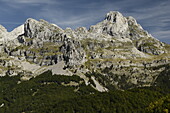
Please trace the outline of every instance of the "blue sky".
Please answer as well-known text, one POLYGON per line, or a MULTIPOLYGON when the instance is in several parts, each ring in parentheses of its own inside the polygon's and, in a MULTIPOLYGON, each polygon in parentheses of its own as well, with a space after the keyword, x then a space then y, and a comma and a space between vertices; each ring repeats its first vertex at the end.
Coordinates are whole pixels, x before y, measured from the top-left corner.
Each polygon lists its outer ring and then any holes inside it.
POLYGON ((33 18, 38 20, 43 19, 56 24, 63 28, 70 27, 74 29, 83 26, 89 28, 90 25, 93 25, 103 20, 107 12, 112 11, 117 11, 121 12, 125 16, 133 16, 142 27, 150 33, 156 38, 162 41, 170 44, 170 0, 0 0, 0 24, 7 28, 9 32, 16 27, 24 23, 27 18, 33 18))

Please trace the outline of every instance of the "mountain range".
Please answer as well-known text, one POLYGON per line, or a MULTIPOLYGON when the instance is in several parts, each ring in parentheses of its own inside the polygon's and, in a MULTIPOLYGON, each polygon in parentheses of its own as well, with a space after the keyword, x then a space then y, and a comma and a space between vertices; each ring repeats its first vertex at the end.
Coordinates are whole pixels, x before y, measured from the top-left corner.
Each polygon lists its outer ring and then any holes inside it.
POLYGON ((2 26, 0 26, 0 76, 20 76, 20 82, 28 80, 37 76, 49 70, 51 71, 53 75, 62 75, 71 76, 76 75, 83 79, 86 84, 101 92, 108 91, 112 89, 118 89, 123 90, 138 87, 150 86, 154 85, 161 72, 165 71, 165 65, 169 65, 170 61, 170 45, 162 42, 155 38, 145 30, 137 22, 132 16, 125 17, 119 12, 115 11, 111 11, 105 15, 104 20, 92 26, 88 29, 84 27, 80 27, 76 29, 66 28, 65 30, 54 24, 49 23, 42 19, 38 21, 31 18, 27 19, 24 24, 9 32, 2 26))

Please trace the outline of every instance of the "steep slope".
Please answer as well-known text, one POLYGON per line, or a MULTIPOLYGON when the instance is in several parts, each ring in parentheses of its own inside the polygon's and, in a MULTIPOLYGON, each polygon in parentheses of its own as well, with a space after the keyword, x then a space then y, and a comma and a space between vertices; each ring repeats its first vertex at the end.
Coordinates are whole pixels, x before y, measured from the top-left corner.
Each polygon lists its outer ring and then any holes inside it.
POLYGON ((148 86, 152 85, 160 73, 165 69, 163 66, 156 70, 155 71, 154 67, 167 64, 170 62, 170 45, 161 42, 153 37, 139 25, 133 17, 125 17, 119 12, 112 11, 107 13, 105 19, 101 22, 91 26, 88 30, 83 27, 78 28, 75 30, 68 28, 64 30, 57 26, 58 25, 51 24, 43 20, 38 21, 33 19, 27 19, 25 23, 13 31, 8 33, 5 28, 1 26, 0 28, 1 46, 0 44, 1 52, 1 66, 2 72, 1 76, 6 74, 11 75, 18 75, 18 72, 22 78, 22 80, 26 80, 38 75, 48 70, 52 70, 56 74, 60 74, 71 75, 75 74, 79 76, 84 79, 86 84, 91 84, 92 87, 100 91, 108 91, 108 89, 126 89, 136 87, 148 86))

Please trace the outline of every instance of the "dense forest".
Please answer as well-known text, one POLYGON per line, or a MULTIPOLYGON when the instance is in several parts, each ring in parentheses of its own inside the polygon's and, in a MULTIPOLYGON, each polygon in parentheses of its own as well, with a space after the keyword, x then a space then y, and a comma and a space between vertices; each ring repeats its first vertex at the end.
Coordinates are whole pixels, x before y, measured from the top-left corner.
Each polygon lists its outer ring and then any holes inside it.
POLYGON ((155 83, 152 87, 140 88, 136 88, 123 91, 117 90, 112 90, 108 92, 104 92, 102 93, 97 91, 90 86, 86 86, 84 82, 80 77, 76 76, 70 76, 54 75, 49 71, 46 72, 28 81, 24 81, 20 82, 20 76, 9 77, 9 76, 0 77, 0 113, 31 113, 29 112, 36 113, 168 113, 170 109, 170 89, 169 91, 170 83, 169 81, 170 77, 170 66, 167 64, 165 71, 162 72, 155 83))

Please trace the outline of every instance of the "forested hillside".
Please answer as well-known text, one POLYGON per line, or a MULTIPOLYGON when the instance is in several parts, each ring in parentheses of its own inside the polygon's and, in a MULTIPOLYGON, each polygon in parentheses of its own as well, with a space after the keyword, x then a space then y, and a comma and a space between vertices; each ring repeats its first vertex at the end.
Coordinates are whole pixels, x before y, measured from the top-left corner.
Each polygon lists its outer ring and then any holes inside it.
MULTIPOLYGON (((168 113, 170 103, 169 88, 164 89, 164 85, 170 84, 166 80, 161 83, 159 82, 162 80, 161 77, 169 76, 169 71, 165 71, 161 73, 160 77, 157 81, 160 85, 155 86, 148 88, 136 88, 123 91, 117 90, 112 90, 108 92, 104 92, 102 93, 95 90, 90 86, 86 86, 84 82, 80 77, 76 76, 70 76, 54 75, 49 71, 48 71, 28 81, 20 81, 20 77, 18 76, 11 77, 7 76, 0 78, 0 91, 1 89, 0 98, 0 113, 19 113, 23 112, 27 113, 31 112, 36 113, 49 113, 47 112, 54 113, 146 113, 150 112, 157 113, 164 113, 162 112, 168 113)), ((167 70, 169 67, 167 65, 167 70)))

